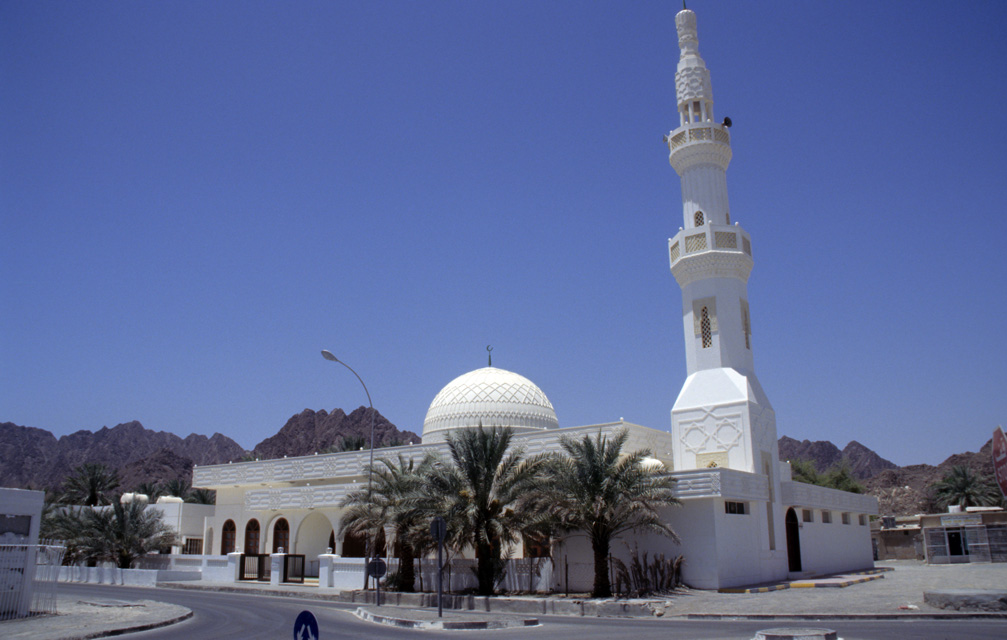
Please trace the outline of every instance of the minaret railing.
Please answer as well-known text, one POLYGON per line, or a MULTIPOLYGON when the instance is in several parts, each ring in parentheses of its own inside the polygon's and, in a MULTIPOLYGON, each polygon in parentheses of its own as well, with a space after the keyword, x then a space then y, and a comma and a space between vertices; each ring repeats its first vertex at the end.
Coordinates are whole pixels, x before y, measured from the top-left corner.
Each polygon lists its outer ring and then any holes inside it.
POLYGON ((730 135, 726 126, 709 122, 703 122, 684 125, 667 138, 669 149, 673 151, 678 148, 690 142, 716 142, 730 146, 730 135))
POLYGON ((737 225, 720 225, 711 223, 698 228, 682 229, 674 237, 669 240, 669 253, 672 268, 679 260, 689 255, 705 252, 711 250, 744 253, 751 257, 751 243, 749 235, 737 225))

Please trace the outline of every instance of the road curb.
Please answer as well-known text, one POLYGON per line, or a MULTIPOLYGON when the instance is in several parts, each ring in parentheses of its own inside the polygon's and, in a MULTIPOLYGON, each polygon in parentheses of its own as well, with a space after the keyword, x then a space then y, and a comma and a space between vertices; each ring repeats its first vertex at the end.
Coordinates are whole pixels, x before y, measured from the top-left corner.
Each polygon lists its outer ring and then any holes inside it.
POLYGON ((536 626, 540 623, 537 618, 517 619, 458 621, 446 620, 418 620, 375 614, 359 606, 353 613, 356 617, 369 622, 402 628, 421 629, 464 630, 483 630, 532 626, 536 626))
POLYGON ((170 619, 129 626, 120 628, 98 631, 83 635, 65 636, 62 640, 92 640, 98 638, 111 637, 131 633, 151 630, 168 626, 190 619, 195 614, 189 609, 185 614, 170 619))
POLYGON ((881 613, 859 614, 725 614, 699 613, 665 614, 663 619, 729 620, 846 620, 859 621, 882 620, 916 620, 937 619, 941 620, 973 618, 984 619, 1007 619, 1007 613, 985 612, 946 613, 936 612, 932 613, 881 613))

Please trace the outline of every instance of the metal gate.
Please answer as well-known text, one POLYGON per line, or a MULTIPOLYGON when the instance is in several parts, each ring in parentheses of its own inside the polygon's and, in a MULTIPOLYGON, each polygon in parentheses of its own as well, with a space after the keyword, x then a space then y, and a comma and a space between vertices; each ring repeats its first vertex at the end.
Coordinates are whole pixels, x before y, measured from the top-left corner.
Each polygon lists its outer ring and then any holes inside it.
POLYGON ((991 562, 990 549, 987 536, 987 530, 984 525, 964 526, 967 551, 969 558, 969 562, 991 562))
POLYGON ((283 582, 304 583, 305 555, 299 554, 288 554, 283 557, 283 582))
POLYGON ((926 558, 927 562, 931 564, 946 564, 950 562, 944 528, 940 527, 928 528, 923 530, 925 540, 926 558))
POLYGON ((243 554, 240 556, 239 569, 239 580, 247 580, 270 581, 270 556, 267 554, 243 554))
POLYGON ((992 562, 1007 562, 1007 525, 989 525, 986 527, 991 559, 992 562))

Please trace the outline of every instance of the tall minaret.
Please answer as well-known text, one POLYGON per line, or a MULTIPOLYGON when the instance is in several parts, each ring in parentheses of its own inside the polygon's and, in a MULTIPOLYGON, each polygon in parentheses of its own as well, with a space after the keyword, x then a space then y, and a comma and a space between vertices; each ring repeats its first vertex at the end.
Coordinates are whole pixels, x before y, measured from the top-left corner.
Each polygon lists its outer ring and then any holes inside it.
MULTIPOLYGON (((688 377, 672 409, 672 429, 675 470, 723 467, 769 476, 770 506, 779 496, 778 459, 775 414, 754 373, 747 283, 753 264, 750 236, 731 218, 725 173, 732 157, 728 120, 717 124, 709 72, 699 53, 695 13, 683 9, 675 18, 681 54, 675 79, 680 126, 666 136, 672 166, 681 178, 684 225, 669 243, 671 270, 682 290, 683 316, 688 377)), ((770 521, 778 521, 770 507, 770 521)))

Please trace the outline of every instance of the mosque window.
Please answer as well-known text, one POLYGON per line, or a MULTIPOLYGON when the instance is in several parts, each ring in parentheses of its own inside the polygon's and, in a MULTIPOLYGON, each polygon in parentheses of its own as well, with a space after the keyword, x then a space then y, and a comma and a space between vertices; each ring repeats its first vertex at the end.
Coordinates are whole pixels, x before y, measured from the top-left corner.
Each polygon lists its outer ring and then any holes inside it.
POLYGON ((289 524, 285 518, 280 518, 274 526, 273 553, 290 553, 289 539, 290 533, 289 524))
POLYGON ((551 556, 550 541, 548 537, 524 536, 523 542, 525 558, 539 558, 551 556))
POLYGON ((235 524, 232 520, 227 520, 224 524, 222 529, 221 552, 225 555, 233 552, 235 548, 236 529, 235 524))
POLYGON ((702 211, 697 211, 694 215, 694 224, 696 227, 700 227, 704 225, 705 221, 705 217, 702 211))
POLYGON ((867 524, 867 518, 865 514, 859 514, 858 517, 858 524, 861 526, 866 526, 867 524))
POLYGON ((807 523, 811 523, 814 521, 813 516, 813 510, 807 509, 802 509, 802 518, 803 522, 807 523))
POLYGON ((726 224, 731 225, 730 214, 728 211, 726 214, 726 224))
POLYGON ((738 514, 743 515, 748 513, 746 502, 725 501, 725 512, 728 514, 738 514))
POLYGON ((844 511, 841 515, 841 520, 842 524, 847 525, 851 524, 850 513, 844 511))
POLYGON ((822 513, 822 523, 826 524, 831 523, 831 512, 827 510, 823 510, 822 513))
POLYGON ((749 309, 747 301, 741 299, 741 310, 745 344, 746 349, 751 349, 750 339, 751 331, 749 313, 749 309))
POLYGON ((708 308, 704 306, 701 311, 701 328, 702 344, 703 348, 708 348, 712 346, 712 334, 710 318, 708 308))

